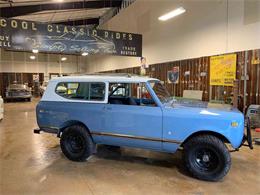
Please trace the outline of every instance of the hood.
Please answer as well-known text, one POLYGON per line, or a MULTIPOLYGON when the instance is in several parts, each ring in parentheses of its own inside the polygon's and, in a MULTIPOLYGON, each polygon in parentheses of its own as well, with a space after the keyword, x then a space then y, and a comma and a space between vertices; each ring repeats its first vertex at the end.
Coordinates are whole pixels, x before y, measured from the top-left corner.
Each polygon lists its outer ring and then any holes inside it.
POLYGON ((235 111, 235 112, 239 111, 237 109, 232 107, 231 105, 227 104, 223 104, 211 103, 203 101, 198 100, 186 99, 177 99, 179 100, 174 99, 173 100, 171 103, 167 103, 166 106, 169 107, 175 107, 194 108, 199 108, 205 110, 225 111, 230 112, 235 111))
POLYGON ((194 100, 190 101, 186 100, 184 101, 175 101, 171 103, 165 104, 165 109, 167 109, 169 113, 170 112, 179 117, 182 116, 183 118, 187 118, 199 120, 212 120, 221 122, 222 120, 227 122, 228 121, 239 121, 243 122, 244 118, 243 114, 237 109, 232 107, 231 105, 214 104, 206 102, 194 100))

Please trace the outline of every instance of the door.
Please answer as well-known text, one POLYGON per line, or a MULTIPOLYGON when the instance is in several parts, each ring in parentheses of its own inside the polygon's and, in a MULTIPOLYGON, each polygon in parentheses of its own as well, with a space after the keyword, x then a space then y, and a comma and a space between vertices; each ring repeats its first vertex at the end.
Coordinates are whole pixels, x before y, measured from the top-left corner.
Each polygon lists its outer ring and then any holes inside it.
MULTIPOLYGON (((144 84, 134 87, 133 84, 128 84, 122 91, 122 84, 118 89, 122 92, 123 90, 124 95, 120 94, 120 98, 110 96, 109 103, 104 106, 104 124, 102 125, 104 128, 100 134, 104 143, 110 145, 115 145, 133 147, 143 148, 147 149, 160 150, 162 146, 161 137, 162 139, 162 112, 161 108, 154 103, 152 99, 149 95, 147 90, 142 87, 146 87, 144 84), (137 94, 139 94, 140 97, 137 97, 137 94), (114 98, 118 101, 113 101, 114 98), (137 93, 138 89, 140 93, 137 93), (129 91, 134 90, 131 92, 129 91)), ((116 95, 119 91, 113 90, 116 95)))

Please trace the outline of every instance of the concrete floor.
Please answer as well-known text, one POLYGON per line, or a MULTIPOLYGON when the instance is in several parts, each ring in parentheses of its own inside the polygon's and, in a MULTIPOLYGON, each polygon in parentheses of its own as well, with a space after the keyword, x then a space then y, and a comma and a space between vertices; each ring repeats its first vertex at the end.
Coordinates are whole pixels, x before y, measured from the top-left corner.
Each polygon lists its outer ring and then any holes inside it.
POLYGON ((0 194, 102 194, 106 195, 111 194, 192 194, 200 195, 205 194, 260 194, 260 146, 255 146, 255 149, 252 151, 245 147, 239 152, 232 153, 232 167, 228 175, 220 182, 215 183, 202 181, 193 178, 189 176, 183 167, 180 152, 175 155, 159 153, 133 149, 128 149, 114 150, 103 146, 98 148, 98 154, 94 156, 87 162, 80 163, 69 161, 61 152, 59 145, 59 139, 52 135, 48 134, 35 135, 31 132, 37 125, 35 119, 35 106, 37 102, 35 99, 33 102, 17 103, 11 103, 5 104, 5 116, 4 120, 0 122, 0 194))

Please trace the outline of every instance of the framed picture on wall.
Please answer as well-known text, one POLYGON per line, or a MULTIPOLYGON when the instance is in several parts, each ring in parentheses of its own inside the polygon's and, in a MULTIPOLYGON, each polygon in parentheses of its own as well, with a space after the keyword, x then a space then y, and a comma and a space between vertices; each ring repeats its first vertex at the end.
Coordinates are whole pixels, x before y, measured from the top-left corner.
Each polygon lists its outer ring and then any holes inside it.
POLYGON ((33 81, 35 82, 39 82, 39 74, 33 74, 33 81))
POLYGON ((172 83, 175 84, 179 83, 179 66, 175 66, 174 68, 173 66, 173 69, 167 72, 167 77, 168 83, 172 83))

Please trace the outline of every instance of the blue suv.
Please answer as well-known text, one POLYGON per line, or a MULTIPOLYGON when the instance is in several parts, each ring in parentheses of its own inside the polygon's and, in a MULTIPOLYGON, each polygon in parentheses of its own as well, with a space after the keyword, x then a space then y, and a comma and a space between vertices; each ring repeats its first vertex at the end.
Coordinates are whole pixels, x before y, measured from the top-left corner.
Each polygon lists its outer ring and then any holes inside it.
POLYGON ((174 99, 163 85, 158 79, 137 76, 87 75, 84 76, 75 76, 56 78, 50 81, 44 94, 36 109, 37 117, 37 121, 39 128, 34 130, 34 133, 46 132, 51 133, 55 133, 60 138, 60 143, 62 151, 67 158, 74 161, 84 161, 91 155, 96 152, 96 144, 103 144, 124 147, 133 147, 171 153, 175 153, 178 149, 183 150, 185 165, 192 175, 200 179, 212 181, 217 181, 224 177, 229 171, 231 164, 231 159, 229 150, 226 144, 230 144, 234 149, 238 149, 246 139, 252 149, 250 130, 244 136, 244 117, 242 113, 235 109, 231 108, 222 109, 210 108, 207 103, 198 104, 180 103, 174 99))

